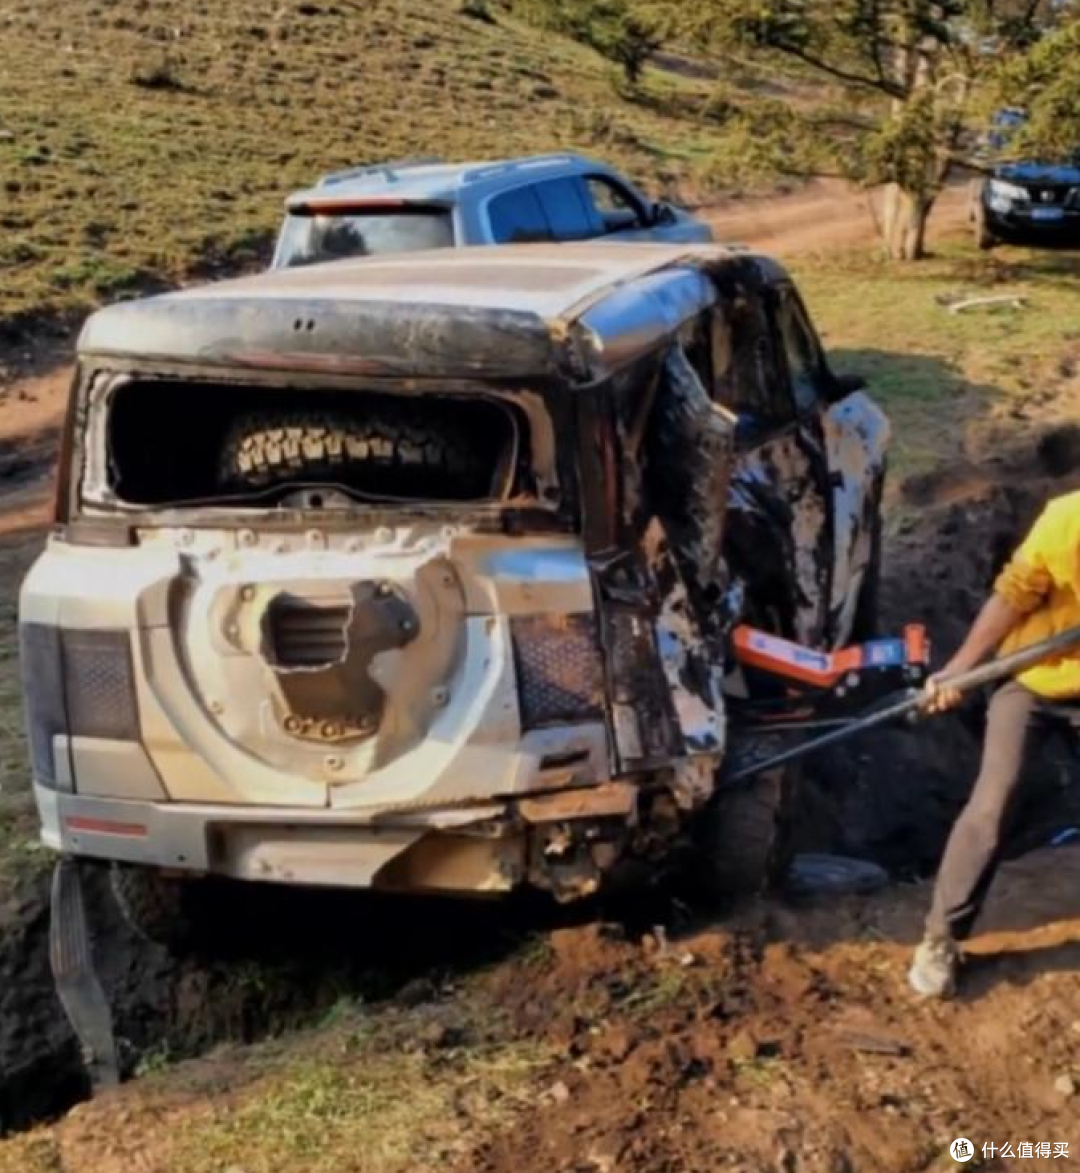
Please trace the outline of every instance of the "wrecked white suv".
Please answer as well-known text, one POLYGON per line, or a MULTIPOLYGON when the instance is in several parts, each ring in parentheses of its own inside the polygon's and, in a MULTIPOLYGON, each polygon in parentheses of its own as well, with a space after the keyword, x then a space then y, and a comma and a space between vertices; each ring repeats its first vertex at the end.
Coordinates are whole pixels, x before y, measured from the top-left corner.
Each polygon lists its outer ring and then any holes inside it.
POLYGON ((739 617, 816 647, 837 646, 871 611, 887 422, 856 380, 832 375, 792 282, 772 260, 711 245, 543 245, 406 254, 282 271, 111 307, 85 326, 62 451, 57 525, 22 589, 20 628, 34 783, 45 842, 56 851, 129 865, 122 874, 204 875, 406 891, 494 894, 528 883, 567 899, 593 891, 625 862, 656 860, 701 817, 724 831, 716 784, 725 751, 725 639, 739 617))

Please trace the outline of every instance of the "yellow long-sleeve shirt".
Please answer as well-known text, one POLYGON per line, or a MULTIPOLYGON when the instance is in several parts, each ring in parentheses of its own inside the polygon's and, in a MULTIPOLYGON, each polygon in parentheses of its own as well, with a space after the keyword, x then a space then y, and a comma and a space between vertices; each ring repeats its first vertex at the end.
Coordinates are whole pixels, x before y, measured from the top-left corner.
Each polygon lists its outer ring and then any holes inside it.
MULTIPOLYGON (((1001 654, 1017 650, 1080 624, 1080 495, 1078 491, 1051 500, 1011 560, 1000 573, 995 583, 995 592, 1023 615, 1023 619, 1001 646, 1001 654)), ((1049 699, 1080 698, 1080 653, 1079 649, 1049 659, 1019 674, 1018 681, 1034 692, 1049 699)))

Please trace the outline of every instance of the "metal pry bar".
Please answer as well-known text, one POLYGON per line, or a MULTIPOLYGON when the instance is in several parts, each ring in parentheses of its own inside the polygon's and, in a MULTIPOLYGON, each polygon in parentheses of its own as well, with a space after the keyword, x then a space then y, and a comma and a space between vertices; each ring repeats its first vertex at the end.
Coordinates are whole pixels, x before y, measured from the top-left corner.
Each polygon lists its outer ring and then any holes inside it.
POLYGON ((94 967, 79 860, 70 856, 62 856, 54 868, 51 891, 50 962, 57 992, 64 1010, 80 1042, 91 1083, 95 1091, 120 1084, 119 1064, 110 1005, 94 967))

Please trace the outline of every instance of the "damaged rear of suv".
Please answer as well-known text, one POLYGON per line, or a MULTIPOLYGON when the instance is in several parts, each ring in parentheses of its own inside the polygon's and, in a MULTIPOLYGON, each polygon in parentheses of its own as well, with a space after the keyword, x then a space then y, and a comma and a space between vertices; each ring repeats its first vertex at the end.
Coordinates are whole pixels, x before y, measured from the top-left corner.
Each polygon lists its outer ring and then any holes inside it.
POLYGON ((35 789, 46 844, 63 853, 117 862, 123 874, 204 875, 402 891, 499 893, 527 883, 568 899, 594 891, 623 865, 660 859, 713 799, 725 747, 725 637, 740 616, 820 647, 846 639, 870 593, 887 423, 856 383, 833 378, 789 278, 772 261, 714 246, 579 246, 499 248, 350 261, 270 274, 105 309, 85 326, 63 448, 57 526, 22 588, 20 627, 35 789))

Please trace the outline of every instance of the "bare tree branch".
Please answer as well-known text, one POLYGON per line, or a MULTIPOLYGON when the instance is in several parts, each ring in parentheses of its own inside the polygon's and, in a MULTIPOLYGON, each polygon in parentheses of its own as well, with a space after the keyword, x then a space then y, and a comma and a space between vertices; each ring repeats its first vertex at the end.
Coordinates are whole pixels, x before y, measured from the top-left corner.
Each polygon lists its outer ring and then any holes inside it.
POLYGON ((771 42, 770 47, 802 62, 846 84, 862 87, 895 98, 904 98, 907 92, 899 85, 888 78, 881 79, 851 71, 841 66, 825 60, 810 53, 799 46, 788 42, 771 42))

